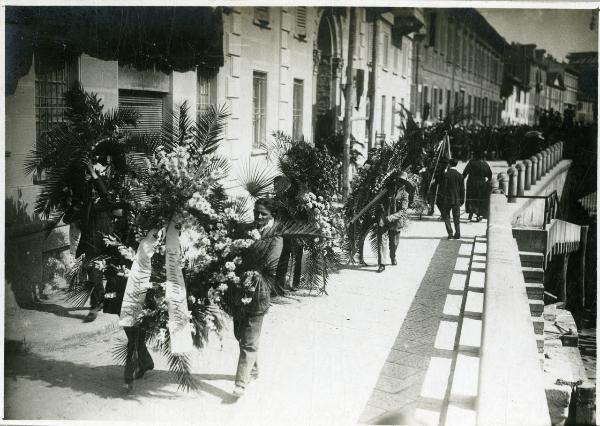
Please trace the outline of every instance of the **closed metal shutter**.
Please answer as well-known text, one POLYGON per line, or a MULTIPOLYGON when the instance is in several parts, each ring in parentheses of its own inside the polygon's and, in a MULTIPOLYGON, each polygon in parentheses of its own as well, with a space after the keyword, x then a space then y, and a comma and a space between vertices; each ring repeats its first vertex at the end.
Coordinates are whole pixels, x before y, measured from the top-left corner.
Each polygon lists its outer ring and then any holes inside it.
POLYGON ((127 127, 127 130, 136 133, 159 133, 163 122, 163 95, 150 92, 134 92, 121 90, 119 93, 119 108, 129 108, 134 109, 140 114, 137 123, 137 127, 127 127))

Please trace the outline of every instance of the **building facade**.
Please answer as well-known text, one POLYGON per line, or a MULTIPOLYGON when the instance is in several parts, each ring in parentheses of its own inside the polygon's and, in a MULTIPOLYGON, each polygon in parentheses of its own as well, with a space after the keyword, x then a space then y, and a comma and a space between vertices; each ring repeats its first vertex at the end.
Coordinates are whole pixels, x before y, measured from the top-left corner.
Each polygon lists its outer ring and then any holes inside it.
POLYGON ((414 48, 415 54, 413 80, 413 92, 411 108, 418 120, 435 122, 444 118, 452 111, 462 109, 466 115, 483 123, 492 125, 500 123, 501 104, 500 89, 502 84, 504 51, 507 45, 504 40, 475 9, 425 9, 425 28, 417 37, 414 48))
POLYGON ((512 91, 509 96, 504 97, 502 103, 502 111, 501 113, 502 123, 508 125, 525 125, 529 124, 530 106, 530 92, 525 89, 521 81, 514 78, 504 84, 509 84, 512 89, 512 91))
POLYGON ((578 80, 577 107, 576 116, 578 121, 589 123, 597 120, 598 72, 598 52, 574 52, 567 55, 567 59, 570 67, 577 71, 579 75, 578 80))
MULTIPOLYGON (((107 54, 98 55, 78 52, 57 66, 38 45, 28 69, 15 81, 14 91, 6 95, 6 197, 14 202, 20 198, 31 214, 39 187, 37 178, 24 175, 23 162, 45 129, 64 119, 64 94, 77 79, 86 91, 97 93, 106 110, 123 106, 135 108, 140 112, 139 132, 158 130, 170 111, 186 102, 194 119, 211 105, 226 105, 229 115, 220 151, 232 161, 233 172, 225 186, 235 193, 238 182, 236 171, 247 165, 260 164, 266 160, 266 147, 273 132, 280 130, 297 138, 315 142, 342 131, 345 109, 344 91, 348 59, 350 8, 300 7, 238 7, 213 10, 217 24, 216 35, 222 34, 222 44, 215 49, 223 56, 221 64, 201 64, 169 70, 154 65, 135 67, 107 54)), ((411 90, 412 22, 395 18, 406 11, 355 8, 355 50, 352 56, 353 104, 351 132, 366 156, 367 148, 380 140, 398 137, 401 104, 408 105, 411 90)))

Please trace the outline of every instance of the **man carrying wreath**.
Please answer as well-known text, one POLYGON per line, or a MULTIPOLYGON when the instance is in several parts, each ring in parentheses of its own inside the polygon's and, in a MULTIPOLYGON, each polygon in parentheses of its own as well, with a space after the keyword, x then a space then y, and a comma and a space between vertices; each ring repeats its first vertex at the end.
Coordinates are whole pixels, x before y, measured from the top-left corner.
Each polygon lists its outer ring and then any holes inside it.
POLYGON ((406 213, 411 199, 414 194, 414 186, 408 179, 407 172, 403 172, 398 175, 397 173, 389 177, 386 183, 387 193, 382 199, 377 209, 377 227, 378 273, 382 272, 386 269, 382 257, 382 245, 383 233, 387 231, 389 246, 389 254, 392 265, 397 265, 396 252, 399 241, 400 231, 406 227, 406 213))

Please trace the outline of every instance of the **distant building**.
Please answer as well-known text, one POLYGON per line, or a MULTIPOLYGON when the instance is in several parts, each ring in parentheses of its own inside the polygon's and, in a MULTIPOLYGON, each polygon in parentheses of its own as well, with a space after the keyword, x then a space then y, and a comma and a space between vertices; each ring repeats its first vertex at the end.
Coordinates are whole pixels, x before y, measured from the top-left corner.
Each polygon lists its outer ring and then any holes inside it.
POLYGON ((527 88, 519 78, 509 75, 505 75, 505 80, 503 84, 503 94, 501 118, 503 124, 512 125, 524 125, 529 124, 530 93, 527 88), (505 95, 511 93, 507 96, 505 95))
POLYGON ((590 122, 597 121, 597 107, 598 85, 598 52, 574 52, 567 55, 568 65, 579 73, 577 98, 576 119, 582 122, 590 122))
MULTIPOLYGON (((525 93, 520 97, 525 99, 527 106, 527 118, 524 122, 520 116, 519 121, 532 125, 537 124, 541 110, 546 108, 545 100, 546 96, 546 72, 547 68, 543 59, 545 51, 541 49, 536 49, 536 44, 526 44, 512 43, 505 53, 505 75, 513 77, 507 80, 507 93, 502 93, 509 98, 518 87, 512 87, 512 78, 516 78, 520 83, 520 87, 525 93)), ((513 117, 512 109, 508 112, 505 107, 503 113, 503 118, 510 117, 512 122, 516 122, 517 117, 513 117)), ((513 101, 507 101, 511 105, 513 101)))
POLYGON ((465 114, 485 124, 495 125, 501 122, 501 99, 500 94, 503 72, 504 53, 507 43, 476 9, 425 9, 425 27, 415 38, 413 84, 411 103, 411 109, 417 118, 421 120, 438 121, 447 116, 449 112, 462 108, 465 114))

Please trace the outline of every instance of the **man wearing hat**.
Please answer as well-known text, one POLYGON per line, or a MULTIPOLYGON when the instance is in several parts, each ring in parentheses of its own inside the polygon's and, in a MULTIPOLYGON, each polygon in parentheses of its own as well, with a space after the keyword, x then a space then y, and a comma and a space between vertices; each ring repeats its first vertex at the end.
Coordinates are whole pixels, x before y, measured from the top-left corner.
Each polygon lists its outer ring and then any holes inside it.
POLYGON ((414 193, 414 186, 408 179, 407 172, 402 172, 398 175, 397 173, 391 176, 386 184, 388 191, 378 208, 377 227, 378 263, 379 266, 377 272, 382 272, 386 269, 382 259, 382 242, 383 232, 387 231, 388 235, 390 259, 392 265, 396 265, 396 252, 399 241, 400 232, 406 225, 406 211, 408 208, 410 199, 414 193))

